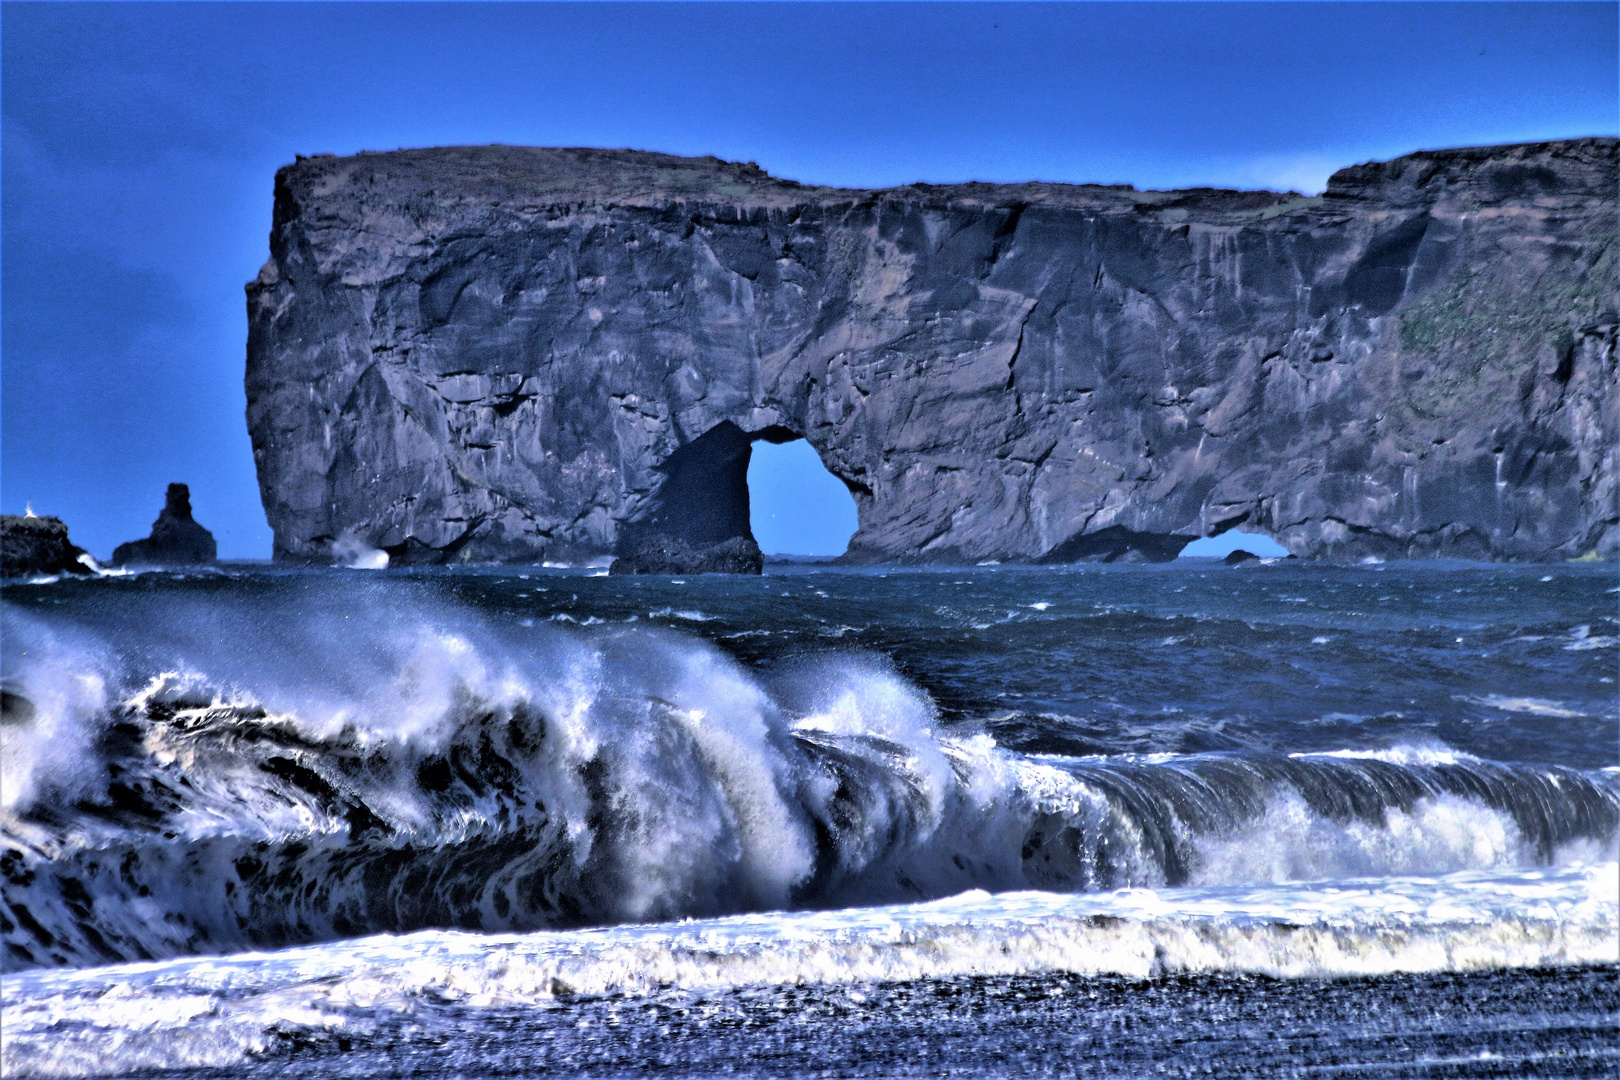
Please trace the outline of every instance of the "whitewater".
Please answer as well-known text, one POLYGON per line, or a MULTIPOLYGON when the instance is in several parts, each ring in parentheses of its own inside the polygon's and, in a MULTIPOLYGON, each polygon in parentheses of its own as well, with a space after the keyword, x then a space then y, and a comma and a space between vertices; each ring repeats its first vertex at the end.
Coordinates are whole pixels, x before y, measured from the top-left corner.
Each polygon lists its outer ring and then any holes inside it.
POLYGON ((1225 567, 1186 561, 1167 567, 1001 568, 912 572, 776 566, 762 578, 621 579, 588 568, 336 571, 242 568, 9 586, 1 606, 5 694, 0 766, 0 926, 5 952, 0 1050, 6 1075, 501 1075, 513 1072, 709 1075, 757 1058, 759 1071, 792 1075, 1109 1074, 1188 1071, 1229 1037, 1222 1009, 1310 1015, 1305 1043, 1220 1050, 1241 1073, 1375 1061, 1401 1044, 1456 1074, 1599 1075, 1613 1068, 1620 940, 1620 719, 1614 686, 1619 627, 1611 569, 1426 565, 1225 567), (1122 1066, 1117 1026, 1077 1033, 1123 1009, 1138 1064, 1122 1066), (1328 1005, 1348 989, 1383 1028, 1328 1005))

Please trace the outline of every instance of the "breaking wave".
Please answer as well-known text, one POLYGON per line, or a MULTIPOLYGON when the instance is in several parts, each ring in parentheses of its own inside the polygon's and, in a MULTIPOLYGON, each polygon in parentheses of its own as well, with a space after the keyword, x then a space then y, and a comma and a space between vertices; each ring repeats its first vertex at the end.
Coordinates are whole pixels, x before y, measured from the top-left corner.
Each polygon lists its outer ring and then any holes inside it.
POLYGON ((880 658, 826 653, 748 669, 704 641, 644 626, 530 627, 428 599, 360 589, 274 598, 126 604, 95 632, 7 608, 0 923, 11 967, 75 966, 287 946, 440 927, 505 932, 928 900, 972 890, 1060 892, 1441 874, 1614 859, 1620 804, 1617 776, 1413 751, 1374 756, 1213 754, 1131 760, 1018 755, 965 727, 944 728, 929 698, 880 658))
POLYGON ((971 893, 935 902, 849 911, 748 915, 662 925, 507 935, 434 930, 215 959, 186 959, 80 970, 38 969, 7 977, 6 1075, 49 1077, 120 1075, 161 1069, 227 1067, 313 1045, 361 1042, 391 1025, 433 1026, 436 1011, 466 1007, 544 1007, 580 998, 646 995, 678 1008, 696 996, 809 985, 829 986, 990 976, 1109 975, 1143 978, 1202 973, 1259 974, 1281 979, 1616 963, 1620 958, 1614 923, 1620 907, 1620 878, 1613 864, 1310 885, 1133 890, 1101 894, 971 893))

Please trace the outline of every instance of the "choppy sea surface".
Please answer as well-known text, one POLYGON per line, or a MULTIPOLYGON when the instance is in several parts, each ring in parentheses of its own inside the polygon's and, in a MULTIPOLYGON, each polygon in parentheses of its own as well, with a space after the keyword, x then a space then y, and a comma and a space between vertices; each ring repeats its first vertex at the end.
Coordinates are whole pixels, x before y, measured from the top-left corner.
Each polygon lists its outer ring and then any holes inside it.
POLYGON ((1613 1076, 1620 1063, 1620 589, 1613 566, 1221 564, 1187 559, 1166 566, 1002 567, 920 571, 772 565, 764 577, 615 578, 587 568, 325 571, 248 567, 9 585, 0 604, 5 715, 0 730, 0 1063, 6 1076, 367 1077, 644 1076, 1613 1076))

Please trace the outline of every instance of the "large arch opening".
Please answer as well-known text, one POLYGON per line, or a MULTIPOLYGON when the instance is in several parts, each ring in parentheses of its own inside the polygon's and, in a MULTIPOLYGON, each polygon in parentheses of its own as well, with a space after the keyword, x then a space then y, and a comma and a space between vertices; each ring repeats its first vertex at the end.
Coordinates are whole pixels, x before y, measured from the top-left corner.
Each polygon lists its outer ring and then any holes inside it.
POLYGON ((858 524, 854 498, 846 486, 826 470, 812 448, 795 431, 777 425, 750 434, 730 421, 724 421, 678 449, 655 468, 664 476, 657 493, 640 516, 620 526, 619 554, 609 571, 616 574, 760 573, 764 554, 826 557, 843 555, 858 524))
POLYGON ((747 471, 747 483, 751 530, 762 552, 770 555, 831 557, 845 554, 850 537, 858 527, 856 504, 848 486, 828 471, 813 448, 803 439, 783 429, 772 429, 755 441, 747 471))
POLYGON ((1186 545, 1180 552, 1180 558, 1223 558, 1240 548, 1262 558, 1282 558, 1289 554, 1288 550, 1268 535, 1231 529, 1214 536, 1202 537, 1186 545))

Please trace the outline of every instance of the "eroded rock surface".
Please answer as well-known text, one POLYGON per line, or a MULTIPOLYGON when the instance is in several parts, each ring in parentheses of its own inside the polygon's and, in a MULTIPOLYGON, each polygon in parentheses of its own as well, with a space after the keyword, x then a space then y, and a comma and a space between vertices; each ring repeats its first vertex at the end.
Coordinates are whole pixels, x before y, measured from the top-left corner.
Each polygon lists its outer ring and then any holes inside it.
POLYGON ((942 561, 1170 558, 1189 540, 1243 524, 1306 556, 1553 558, 1620 552, 1620 411, 1616 390, 1616 139, 1418 153, 1337 172, 1323 196, 1029 184, 837 190, 778 181, 751 165, 623 151, 473 147, 303 159, 277 173, 271 259, 249 287, 248 420, 277 557, 326 561, 340 539, 432 560, 578 560, 677 540, 690 546, 747 537, 747 440, 805 437, 858 503, 850 559, 942 561))
POLYGON ((187 484, 171 483, 167 488, 165 506, 154 523, 150 537, 118 545, 112 556, 112 565, 162 566, 206 564, 216 561, 217 545, 212 533, 193 519, 187 484))

